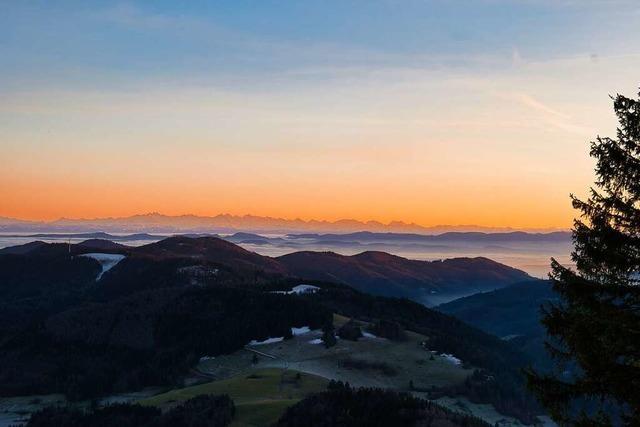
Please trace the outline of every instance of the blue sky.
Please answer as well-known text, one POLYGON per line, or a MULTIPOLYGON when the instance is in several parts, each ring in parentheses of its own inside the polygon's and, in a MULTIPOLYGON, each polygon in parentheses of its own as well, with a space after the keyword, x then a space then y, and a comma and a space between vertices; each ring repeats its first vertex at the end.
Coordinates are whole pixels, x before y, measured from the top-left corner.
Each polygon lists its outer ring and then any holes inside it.
POLYGON ((315 70, 318 74, 306 77, 331 78, 330 71, 350 67, 451 67, 469 71, 484 66, 505 66, 515 55, 538 61, 583 55, 609 56, 635 53, 640 4, 632 1, 509 1, 503 0, 449 1, 408 0, 404 1, 306 1, 114 2, 2 1, 0 42, 3 87, 29 84, 101 84, 127 85, 144 78, 208 81, 217 78, 241 85, 251 78, 255 84, 278 78, 277 73, 315 70))
POLYGON ((593 178, 587 142, 598 134, 610 135, 616 130, 608 95, 619 92, 634 96, 640 83, 640 4, 636 1, 505 0, 265 1, 140 2, 0 1, 0 157, 8 160, 0 172, 0 215, 39 218, 122 215, 151 211, 210 214, 223 212, 311 218, 400 219, 428 224, 461 223, 519 226, 569 226, 573 214, 566 195, 584 192, 593 178), (323 210, 306 202, 311 194, 323 210), (186 193, 179 183, 194 189, 186 193), (380 201, 380 194, 395 195, 380 201))

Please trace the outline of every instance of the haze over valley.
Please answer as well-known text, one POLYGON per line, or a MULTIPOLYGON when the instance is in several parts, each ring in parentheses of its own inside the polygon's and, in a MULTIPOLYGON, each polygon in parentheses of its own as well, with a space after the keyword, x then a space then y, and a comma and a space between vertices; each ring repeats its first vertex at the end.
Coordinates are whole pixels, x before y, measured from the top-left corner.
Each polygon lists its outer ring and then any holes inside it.
POLYGON ((334 222, 310 221, 294 221, 250 216, 236 217, 225 215, 215 217, 171 216, 152 214, 130 217, 93 220, 63 220, 41 222, 0 219, 0 247, 19 245, 35 239, 50 242, 70 241, 76 243, 91 238, 103 238, 137 246, 175 235, 208 235, 221 237, 259 254, 276 257, 298 251, 330 251, 345 255, 354 255, 366 251, 380 251, 415 260, 436 260, 461 257, 486 257, 525 271, 537 278, 545 278, 549 271, 549 260, 552 256, 564 264, 570 265, 571 238, 569 232, 552 230, 532 230, 520 231, 507 228, 496 228, 476 226, 446 226, 426 227, 398 222, 385 225, 378 223, 349 220, 334 222))

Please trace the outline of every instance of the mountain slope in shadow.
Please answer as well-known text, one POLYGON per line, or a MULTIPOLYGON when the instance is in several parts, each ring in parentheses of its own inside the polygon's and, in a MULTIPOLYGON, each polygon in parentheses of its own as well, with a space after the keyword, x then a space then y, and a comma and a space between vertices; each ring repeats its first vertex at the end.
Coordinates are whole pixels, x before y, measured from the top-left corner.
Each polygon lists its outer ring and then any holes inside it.
MULTIPOLYGON (((176 236, 139 247, 131 247, 95 239, 71 246, 71 254, 78 254, 100 251, 127 255, 126 259, 114 267, 103 279, 107 284, 111 275, 118 275, 122 278, 122 270, 128 268, 132 271, 147 275, 144 271, 152 271, 155 263, 160 269, 169 266, 168 259, 181 268, 203 264, 227 267, 247 278, 270 277, 277 276, 298 278, 302 280, 322 280, 345 284, 363 292, 377 295, 408 298, 428 306, 432 306, 465 296, 503 288, 512 284, 532 279, 524 272, 483 257, 471 258, 456 258, 439 261, 424 261, 412 260, 382 252, 370 251, 350 256, 329 252, 300 251, 274 258, 257 254, 228 241, 213 236, 203 237, 176 236)), ((6 253, 41 254, 60 254, 70 251, 67 244, 41 244, 5 249, 6 253)), ((120 280, 120 284, 127 282, 120 280)))
POLYGON ((461 298, 436 307, 439 311, 453 316, 488 333, 501 337, 529 355, 536 365, 543 367, 549 367, 551 362, 544 348, 544 342, 547 338, 545 330, 541 322, 541 308, 551 302, 557 302, 558 296, 553 290, 550 282, 541 280, 533 280, 512 285, 502 289, 461 298))
POLYGON ((385 296, 406 297, 428 306, 472 294, 501 288, 531 278, 526 273, 485 258, 457 258, 440 261, 424 261, 412 260, 382 252, 364 252, 350 257, 330 252, 316 252, 302 251, 276 258, 285 265, 289 274, 303 278, 338 282, 347 284, 363 292, 385 296))

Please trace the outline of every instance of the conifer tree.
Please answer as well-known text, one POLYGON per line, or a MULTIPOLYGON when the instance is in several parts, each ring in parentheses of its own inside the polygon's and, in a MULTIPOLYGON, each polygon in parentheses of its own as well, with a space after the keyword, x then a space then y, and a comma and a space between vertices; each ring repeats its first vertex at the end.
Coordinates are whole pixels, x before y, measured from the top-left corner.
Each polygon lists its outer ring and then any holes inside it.
POLYGON ((640 425, 640 101, 617 95, 613 100, 613 107, 619 122, 616 138, 598 137, 591 144, 590 155, 596 159, 596 181, 585 201, 571 195, 573 206, 581 215, 574 222, 573 234, 574 248, 572 255, 575 268, 567 268, 552 260, 551 280, 560 298, 558 302, 543 310, 543 323, 549 335, 548 350, 558 363, 555 371, 543 374, 531 371, 527 373, 530 386, 555 420, 565 425, 640 425))

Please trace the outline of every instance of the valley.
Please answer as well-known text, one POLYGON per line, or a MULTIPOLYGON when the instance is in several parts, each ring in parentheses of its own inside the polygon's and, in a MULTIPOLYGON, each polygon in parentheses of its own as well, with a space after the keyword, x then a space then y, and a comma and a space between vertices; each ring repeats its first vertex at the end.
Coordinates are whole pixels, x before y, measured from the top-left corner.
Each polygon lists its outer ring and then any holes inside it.
MULTIPOLYGON (((75 406, 90 402, 138 402, 166 410, 204 390, 227 390, 237 405, 236 425, 263 425, 277 421, 286 408, 335 381, 344 381, 355 387, 377 388, 412 394, 453 410, 494 424, 515 425, 535 423, 540 411, 524 390, 519 370, 528 364, 528 357, 500 339, 408 299, 424 293, 500 289, 530 277, 525 273, 484 258, 427 262, 410 260, 376 251, 350 256, 327 253, 302 252, 284 257, 265 257, 220 238, 179 236, 136 247, 93 238, 76 244, 46 243, 6 248, 0 251, 0 295, 4 299, 0 319, 0 390, 7 400, 19 396, 65 394, 65 402, 75 406), (335 334, 338 342, 328 348, 323 344, 327 334, 335 334)), ((38 409, 32 402, 41 397, 25 397, 8 412, 14 416, 38 409)))

